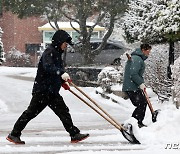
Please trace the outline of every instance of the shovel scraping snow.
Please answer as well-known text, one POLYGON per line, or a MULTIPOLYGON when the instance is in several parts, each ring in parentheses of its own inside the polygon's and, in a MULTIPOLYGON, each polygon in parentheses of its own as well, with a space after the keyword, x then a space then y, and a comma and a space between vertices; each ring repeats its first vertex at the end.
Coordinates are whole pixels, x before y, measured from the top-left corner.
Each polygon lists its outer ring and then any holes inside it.
POLYGON ((157 120, 157 116, 160 110, 155 110, 154 112, 154 110, 151 103, 149 98, 145 89, 144 88, 143 92, 146 98, 148 106, 151 112, 152 116, 152 122, 156 122, 157 120))
POLYGON ((113 118, 103 109, 93 100, 85 93, 70 80, 67 81, 74 87, 87 98, 93 103, 96 107, 95 107, 89 103, 81 97, 76 93, 69 88, 68 90, 81 100, 83 102, 87 105, 102 117, 112 125, 116 127, 129 142, 133 144, 140 144, 140 143, 136 138, 133 133, 133 129, 131 123, 130 125, 129 123, 127 128, 125 128, 120 124, 113 118))

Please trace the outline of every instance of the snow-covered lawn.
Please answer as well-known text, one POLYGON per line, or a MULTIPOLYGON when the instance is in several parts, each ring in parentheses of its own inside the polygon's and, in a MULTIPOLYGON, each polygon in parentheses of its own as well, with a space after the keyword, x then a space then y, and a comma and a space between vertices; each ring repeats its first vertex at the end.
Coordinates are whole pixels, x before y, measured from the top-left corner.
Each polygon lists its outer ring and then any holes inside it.
MULTIPOLYGON (((33 79, 36 73, 36 68, 20 68, 0 67, 0 112, 1 116, 0 121, 0 153, 22 153, 35 154, 39 153, 48 154, 57 154, 61 153, 78 154, 82 153, 85 154, 100 154, 98 153, 107 154, 133 154, 131 153, 148 154, 152 153, 165 154, 169 153, 173 154, 180 153, 180 135, 179 131, 180 125, 180 111, 175 108, 171 101, 164 104, 158 104, 156 95, 148 88, 148 93, 151 98, 150 99, 153 105, 154 109, 161 109, 161 110, 156 123, 152 123, 151 118, 151 113, 147 107, 146 116, 144 122, 149 127, 140 129, 135 125, 133 126, 135 135, 141 143, 140 145, 135 145, 129 144, 127 140, 121 135, 120 131, 116 129, 108 123, 105 120, 70 93, 62 88, 60 92, 70 110, 74 123, 85 133, 90 133, 90 137, 87 139, 77 144, 71 144, 69 135, 65 131, 60 121, 50 109, 46 108, 43 112, 30 122, 24 130, 21 138, 26 141, 26 145, 15 145, 7 141, 6 137, 11 130, 15 122, 28 105, 31 98, 31 92, 33 84, 33 79)), ((125 100, 121 98, 117 98, 120 104, 113 103, 111 100, 106 100, 99 95, 95 94, 95 88, 91 87, 81 88, 103 108, 118 121, 122 123, 131 117, 131 114, 134 108, 131 104, 129 100, 125 100)), ((70 88, 75 91, 73 87, 70 88)))

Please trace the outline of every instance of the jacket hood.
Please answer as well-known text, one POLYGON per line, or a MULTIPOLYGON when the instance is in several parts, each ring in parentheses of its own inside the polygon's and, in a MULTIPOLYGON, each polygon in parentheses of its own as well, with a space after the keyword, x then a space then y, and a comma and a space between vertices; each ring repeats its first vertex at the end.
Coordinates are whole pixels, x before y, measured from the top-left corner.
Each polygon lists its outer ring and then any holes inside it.
POLYGON ((148 57, 144 55, 144 53, 140 50, 142 49, 138 48, 133 52, 132 53, 131 55, 133 56, 134 55, 140 56, 143 60, 146 60, 148 57))
POLYGON ((72 45, 72 41, 71 43, 72 38, 71 37, 66 31, 62 30, 57 30, 59 31, 56 31, 52 38, 52 47, 53 45, 56 49, 58 47, 65 42, 66 42, 71 45, 72 45))

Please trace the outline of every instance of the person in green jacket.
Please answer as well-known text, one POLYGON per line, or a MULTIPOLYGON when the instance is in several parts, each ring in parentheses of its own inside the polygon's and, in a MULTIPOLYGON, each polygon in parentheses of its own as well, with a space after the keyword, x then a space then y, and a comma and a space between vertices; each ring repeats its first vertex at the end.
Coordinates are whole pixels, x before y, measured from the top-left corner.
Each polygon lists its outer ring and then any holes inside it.
POLYGON ((130 99, 133 105, 136 107, 133 113, 132 112, 132 117, 133 117, 138 120, 138 125, 140 128, 147 125, 144 125, 142 121, 144 120, 147 105, 147 101, 143 91, 146 87, 144 83, 143 74, 145 70, 145 65, 144 61, 148 58, 149 55, 151 50, 151 46, 148 44, 142 44, 141 43, 140 48, 138 48, 133 52, 131 53, 131 57, 129 57, 127 62, 126 63, 124 75, 122 91, 126 92, 126 93, 130 99))

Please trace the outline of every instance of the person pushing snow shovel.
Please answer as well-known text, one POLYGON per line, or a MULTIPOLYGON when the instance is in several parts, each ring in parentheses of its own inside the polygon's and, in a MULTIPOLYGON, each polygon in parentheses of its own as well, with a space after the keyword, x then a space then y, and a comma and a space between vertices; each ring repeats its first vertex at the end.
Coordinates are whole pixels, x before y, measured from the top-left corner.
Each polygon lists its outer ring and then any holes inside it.
POLYGON ((32 92, 32 98, 30 104, 26 110, 22 114, 16 122, 13 129, 6 139, 11 142, 18 144, 25 144, 25 142, 20 139, 21 131, 26 127, 27 123, 38 115, 47 106, 51 108, 55 114, 59 117, 62 122, 65 129, 69 134, 71 138, 71 143, 76 143, 85 139, 90 135, 88 134, 81 134, 79 129, 73 124, 69 110, 59 92, 61 86, 66 86, 67 82, 64 82, 70 79, 70 77, 65 71, 63 66, 63 62, 61 56, 64 51, 67 47, 67 43, 72 45, 72 39, 68 33, 62 30, 57 30, 52 38, 52 42, 50 46, 44 51, 38 65, 37 75, 36 76, 32 92))
POLYGON ((144 119, 147 106, 147 102, 148 104, 146 97, 143 92, 146 90, 146 87, 144 83, 143 74, 145 69, 145 65, 144 61, 148 58, 149 55, 151 50, 151 46, 148 44, 141 44, 140 47, 133 52, 132 52, 131 56, 128 56, 128 60, 126 64, 125 69, 123 83, 122 91, 123 91, 127 94, 131 101, 134 106, 136 107, 133 113, 132 112, 132 117, 136 119, 138 124, 139 128, 143 127, 147 127, 147 126, 143 124, 143 119, 144 119))

